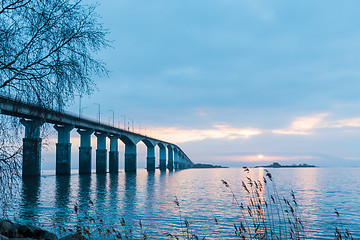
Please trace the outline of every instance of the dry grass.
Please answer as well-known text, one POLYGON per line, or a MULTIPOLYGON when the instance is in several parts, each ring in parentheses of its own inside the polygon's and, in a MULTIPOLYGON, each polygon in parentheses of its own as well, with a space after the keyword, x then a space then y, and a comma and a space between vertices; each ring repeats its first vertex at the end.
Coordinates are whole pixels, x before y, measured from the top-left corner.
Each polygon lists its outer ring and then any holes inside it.
POLYGON ((298 209, 298 206, 294 192, 291 191, 291 199, 289 200, 284 197, 279 196, 275 183, 273 180, 271 173, 266 170, 266 175, 261 179, 255 180, 250 177, 250 170, 245 167, 244 171, 246 174, 246 180, 241 182, 241 185, 246 195, 246 202, 240 202, 234 192, 231 186, 224 180, 221 180, 225 187, 229 189, 232 195, 234 202, 238 207, 241 214, 238 225, 234 225, 235 231, 235 235, 241 239, 305 239, 304 228, 298 209))

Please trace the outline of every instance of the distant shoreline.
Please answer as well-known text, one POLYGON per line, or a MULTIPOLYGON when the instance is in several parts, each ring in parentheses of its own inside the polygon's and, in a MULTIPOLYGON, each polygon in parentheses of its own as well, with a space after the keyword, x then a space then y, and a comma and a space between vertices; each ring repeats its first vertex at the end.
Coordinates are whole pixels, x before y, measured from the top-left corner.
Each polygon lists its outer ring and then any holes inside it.
POLYGON ((199 164, 195 164, 190 168, 197 168, 195 169, 202 168, 229 168, 225 166, 216 165, 208 164, 203 164, 197 163, 199 164))
POLYGON ((282 165, 276 162, 275 162, 271 164, 266 166, 257 166, 254 168, 261 168, 259 167, 268 168, 315 168, 318 167, 314 165, 304 164, 306 163, 302 164, 295 165, 297 164, 289 165, 282 165))

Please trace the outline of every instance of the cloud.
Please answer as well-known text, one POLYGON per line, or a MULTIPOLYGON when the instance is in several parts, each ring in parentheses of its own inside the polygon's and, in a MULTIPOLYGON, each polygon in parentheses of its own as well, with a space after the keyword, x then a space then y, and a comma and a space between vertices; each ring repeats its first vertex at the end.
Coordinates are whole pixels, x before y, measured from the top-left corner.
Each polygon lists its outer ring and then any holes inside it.
POLYGON ((323 119, 329 114, 325 113, 321 113, 323 114, 318 114, 313 116, 305 117, 299 117, 294 120, 290 125, 288 128, 271 130, 273 133, 278 134, 286 134, 301 135, 305 135, 312 134, 314 129, 318 128, 323 127, 323 119))
POLYGON ((326 125, 325 123, 325 127, 330 128, 336 128, 353 127, 360 127, 360 118, 351 118, 347 119, 340 120, 329 122, 326 125))
MULTIPOLYGON (((141 132, 141 134, 147 135, 147 136, 174 143, 181 143, 195 141, 199 141, 207 139, 223 139, 227 140, 242 139, 246 139, 252 136, 258 135, 262 133, 262 131, 258 129, 252 128, 237 128, 226 125, 213 125, 212 128, 204 129, 191 128, 169 127, 148 127, 149 131, 145 132, 141 132)), ((73 147, 79 147, 80 143, 80 136, 73 130, 70 141, 73 147)), ((55 143, 57 143, 57 136, 50 136, 47 140, 49 150, 55 150, 55 143)), ((96 147, 96 137, 91 137, 91 145, 96 147)))
POLYGON ((298 117, 291 123, 289 127, 281 129, 276 129, 271 131, 272 133, 277 134, 301 135, 306 135, 313 134, 316 129, 330 129, 347 128, 351 127, 356 128, 360 127, 360 117, 356 118, 351 118, 335 120, 328 120, 324 119, 330 115, 327 113, 317 114, 312 116, 302 117, 298 117))
POLYGON ((260 158, 259 159, 258 154, 251 154, 245 155, 241 154, 239 155, 225 156, 221 158, 224 160, 230 162, 273 162, 294 161, 306 161, 315 159, 319 159, 319 157, 318 156, 304 155, 293 155, 285 154, 287 155, 282 154, 278 155, 269 153, 270 154, 262 154, 264 158, 260 158))
POLYGON ((236 128, 226 125, 213 125, 213 128, 207 129, 183 129, 176 127, 162 128, 164 127, 152 127, 152 130, 156 132, 160 139, 162 139, 173 142, 177 143, 181 143, 193 141, 200 141, 206 139, 225 139, 232 140, 241 138, 245 139, 262 133, 262 131, 258 129, 250 128, 236 128))

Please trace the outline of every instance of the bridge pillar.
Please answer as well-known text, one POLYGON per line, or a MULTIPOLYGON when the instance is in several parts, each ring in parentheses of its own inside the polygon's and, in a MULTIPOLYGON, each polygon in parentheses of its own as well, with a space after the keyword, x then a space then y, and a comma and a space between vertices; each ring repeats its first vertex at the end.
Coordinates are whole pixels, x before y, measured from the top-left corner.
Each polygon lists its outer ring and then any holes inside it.
POLYGON ((133 143, 125 143, 125 172, 136 172, 137 167, 136 156, 136 145, 133 143))
POLYGON ((91 159, 92 155, 91 153, 92 149, 91 144, 91 136, 94 131, 93 129, 78 129, 77 131, 80 135, 79 159, 79 174, 91 174, 91 159))
POLYGON ((166 169, 166 148, 162 146, 161 148, 160 146, 160 158, 159 163, 160 161, 159 167, 161 171, 167 170, 166 169))
POLYGON ((187 167, 185 161, 184 155, 181 155, 180 158, 179 165, 179 169, 186 169, 187 167))
POLYGON ((58 143, 56 143, 56 175, 70 175, 71 171, 71 150, 70 135, 70 131, 75 127, 71 125, 64 125, 62 126, 58 125, 54 125, 54 128, 57 130, 58 134, 58 143))
POLYGON ((178 169, 182 169, 182 154, 183 153, 179 152, 178 163, 178 169))
POLYGON ((168 146, 168 162, 167 169, 168 167, 169 171, 173 171, 174 167, 174 159, 173 157, 174 153, 172 148, 168 146))
POLYGON ((176 150, 174 153, 174 166, 175 170, 178 170, 179 168, 179 151, 176 150))
POLYGON ((155 147, 153 146, 147 146, 147 171, 155 171, 155 147))
POLYGON ((106 139, 109 133, 99 132, 95 132, 95 136, 97 137, 97 141, 96 158, 96 172, 97 174, 102 173, 106 173, 107 171, 107 158, 106 139))
POLYGON ((41 172, 41 144, 42 140, 40 137, 40 129, 44 122, 37 120, 30 120, 20 119, 21 124, 25 126, 25 138, 23 138, 23 158, 22 175, 23 177, 34 176, 40 176, 41 172))
POLYGON ((110 138, 110 142, 109 161, 109 172, 112 173, 118 173, 119 169, 119 160, 118 141, 118 136, 116 135, 112 135, 108 138, 110 138))

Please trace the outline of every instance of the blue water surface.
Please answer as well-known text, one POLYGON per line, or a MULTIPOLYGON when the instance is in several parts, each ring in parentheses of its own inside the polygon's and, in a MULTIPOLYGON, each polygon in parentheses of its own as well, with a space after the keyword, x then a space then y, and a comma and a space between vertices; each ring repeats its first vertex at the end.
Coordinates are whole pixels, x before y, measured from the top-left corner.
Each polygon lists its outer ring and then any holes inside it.
MULTIPOLYGON (((73 228, 78 221, 83 221, 84 216, 89 216, 95 220, 82 223, 92 227, 92 231, 96 232, 99 226, 105 228, 113 227, 137 239, 141 239, 141 234, 145 233, 148 239, 168 239, 167 233, 180 236, 184 236, 184 218, 189 221, 191 232, 207 239, 238 239, 234 232, 234 224, 239 224, 241 217, 241 211, 234 200, 230 189, 225 187, 221 180, 227 181, 239 202, 247 202, 246 195, 241 183, 246 178, 246 174, 242 168, 225 168, 223 169, 192 169, 170 172, 161 172, 157 170, 152 174, 143 169, 139 169, 137 174, 128 174, 123 172, 99 175, 95 174, 81 176, 74 172, 71 176, 57 176, 51 171, 45 171, 40 178, 28 179, 19 185, 19 195, 12 201, 10 217, 24 223, 29 223, 43 227, 51 231, 55 231, 60 227, 73 228), (177 197, 179 204, 174 203, 177 197), (74 210, 75 204, 78 209, 74 210)), ((290 191, 293 190, 297 199, 299 215, 305 227, 306 239, 334 239, 334 232, 335 226, 349 229, 357 240, 360 236, 360 168, 290 168, 288 169, 270 169, 275 183, 275 188, 279 195, 291 199, 290 191), (335 213, 335 208, 340 214, 339 218, 335 213)), ((250 169, 250 175, 253 179, 262 178, 267 173, 262 169, 250 169)))

